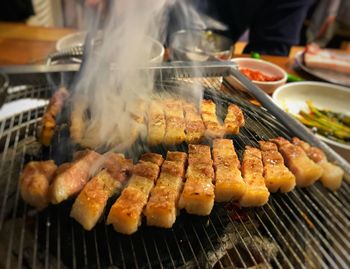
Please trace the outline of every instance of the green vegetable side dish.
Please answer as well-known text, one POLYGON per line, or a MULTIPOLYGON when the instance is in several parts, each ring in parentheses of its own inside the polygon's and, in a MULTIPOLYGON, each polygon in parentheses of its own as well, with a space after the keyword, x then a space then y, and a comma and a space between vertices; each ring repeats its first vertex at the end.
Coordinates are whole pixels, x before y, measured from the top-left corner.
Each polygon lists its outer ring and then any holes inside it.
POLYGON ((294 82, 303 81, 305 80, 295 75, 289 74, 288 72, 287 77, 287 82, 294 82))
POLYGON ((326 137, 336 141, 349 144, 350 142, 350 116, 340 113, 333 112, 328 110, 324 110, 316 108, 311 101, 306 101, 310 112, 300 111, 298 116, 295 117, 307 126, 316 129, 316 132, 326 137))
POLYGON ((250 57, 251 55, 251 58, 257 59, 261 59, 261 55, 257 52, 251 52, 250 57))

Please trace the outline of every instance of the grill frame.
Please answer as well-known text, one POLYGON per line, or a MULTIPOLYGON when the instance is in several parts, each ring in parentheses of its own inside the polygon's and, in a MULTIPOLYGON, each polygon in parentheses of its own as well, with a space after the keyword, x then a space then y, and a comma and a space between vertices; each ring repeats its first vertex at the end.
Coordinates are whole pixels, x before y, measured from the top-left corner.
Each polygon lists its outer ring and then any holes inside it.
MULTIPOLYGON (((217 204, 209 217, 197 217, 181 213, 173 229, 165 230, 143 226, 134 236, 124 236, 116 233, 101 222, 92 232, 86 232, 73 220, 69 218, 70 201, 58 206, 51 206, 46 210, 37 214, 20 200, 18 185, 18 175, 24 164, 35 156, 36 146, 34 140, 28 140, 28 135, 36 137, 36 128, 41 118, 44 107, 33 109, 30 113, 25 112, 0 123, 0 141, 4 141, 0 157, 0 171, 2 177, 6 180, 1 199, 0 218, 0 244, 7 248, 2 262, 5 268, 21 267, 34 268, 38 267, 77 268, 139 268, 196 267, 200 268, 211 263, 211 256, 218 258, 222 255, 227 256, 215 265, 223 268, 260 266, 265 263, 265 267, 288 268, 328 267, 343 268, 350 266, 350 259, 347 255, 350 251, 350 236, 348 232, 350 225, 350 184, 344 181, 341 189, 335 192, 330 192, 317 183, 312 187, 304 189, 297 189, 287 194, 273 194, 265 207, 239 210, 233 203, 217 204), (264 245, 273 244, 272 251, 278 251, 270 260, 264 245), (225 249, 229 245, 231 250, 225 249)), ((224 80, 225 89, 232 95, 215 94, 216 102, 221 98, 240 105, 245 113, 247 124, 240 135, 233 138, 240 160, 243 146, 247 144, 256 145, 257 139, 255 131, 261 132, 259 136, 268 138, 279 134, 287 138, 297 134, 290 131, 264 108, 250 105, 247 94, 237 91, 224 80)), ((48 98, 52 87, 40 84, 26 89, 20 94, 8 94, 7 101, 23 97, 48 98)), ((221 82, 209 79, 203 79, 205 88, 221 89, 221 82)), ((40 153, 38 158, 46 158, 53 155, 53 149, 40 153)), ((175 87, 174 81, 170 81, 168 85, 162 81, 163 89, 175 87)), ((58 135, 56 143, 61 142, 58 135)), ((165 149, 155 148, 158 152, 165 149)), ((184 79, 186 83, 190 80, 184 79)))

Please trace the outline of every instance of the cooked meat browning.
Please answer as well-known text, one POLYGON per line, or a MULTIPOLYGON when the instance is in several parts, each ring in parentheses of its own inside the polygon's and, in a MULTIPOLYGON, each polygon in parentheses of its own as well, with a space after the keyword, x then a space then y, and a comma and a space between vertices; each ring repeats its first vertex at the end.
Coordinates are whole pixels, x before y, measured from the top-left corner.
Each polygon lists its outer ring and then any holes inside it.
POLYGON ((64 171, 56 175, 53 182, 50 186, 50 199, 53 204, 57 204, 65 200, 79 192, 85 185, 91 177, 92 169, 93 165, 97 162, 100 157, 98 153, 90 150, 86 150, 83 154, 79 154, 78 158, 71 163, 69 167, 65 167, 64 171))
POLYGON ((292 173, 284 164, 284 160, 282 156, 278 151, 276 144, 266 141, 259 141, 260 148, 262 152, 262 157, 264 168, 264 174, 265 182, 266 186, 270 192, 276 192, 279 190, 282 192, 288 192, 294 189, 296 182, 295 176, 292 173))
POLYGON ((101 216, 103 212, 107 202, 108 198, 117 192, 117 190, 121 188, 121 183, 113 178, 109 172, 105 169, 100 172, 88 182, 78 196, 73 205, 70 215, 73 218, 83 226, 85 230, 90 230, 94 227, 101 216))
POLYGON ((135 188, 130 188, 126 187, 122 192, 122 193, 117 200, 113 205, 109 213, 107 220, 107 224, 112 224, 116 231, 125 234, 131 234, 137 231, 139 225, 141 221, 141 214, 144 206, 147 202, 147 198, 145 196, 143 192, 135 188))
POLYGON ((244 126, 245 121, 244 120, 244 116, 242 111, 237 105, 231 104, 228 107, 228 109, 226 117, 224 121, 224 125, 227 134, 238 134, 240 129, 240 127, 244 126))
POLYGON ((320 179, 321 183, 327 188, 331 190, 337 190, 341 185, 344 175, 344 171, 338 166, 329 162, 328 161, 326 156, 322 150, 316 147, 312 147, 306 142, 294 137, 292 140, 293 144, 303 149, 310 159, 317 163, 323 170, 323 173, 320 179))
POLYGON ((211 158, 211 154, 210 147, 209 147, 205 145, 198 145, 190 144, 188 147, 188 151, 189 155, 188 158, 188 162, 191 167, 202 165, 207 166, 208 166, 210 170, 212 167, 213 162, 211 158))
POLYGON ((163 103, 166 121, 166 129, 163 141, 164 144, 171 145, 175 145, 180 144, 184 141, 186 136, 185 133, 185 121, 183 113, 182 101, 178 100, 166 99, 163 103))
POLYGON ((33 161, 28 163, 23 170, 21 174, 20 181, 20 192, 23 199, 25 201, 32 206, 37 208, 42 209, 48 206, 49 202, 49 185, 52 180, 57 167, 53 160, 47 161, 33 161))
POLYGON ((228 139, 215 139, 213 142, 213 149, 212 149, 214 165, 215 167, 220 166, 234 166, 239 169, 240 167, 240 162, 235 151, 234 146, 232 140, 228 139))
POLYGON ((100 172, 88 182, 78 196, 73 205, 70 215, 73 218, 83 226, 87 230, 91 230, 96 224, 102 215, 109 198, 122 188, 122 183, 126 178, 128 173, 130 173, 132 168, 132 161, 124 158, 121 154, 109 153, 106 158, 103 165, 104 169, 100 172))
POLYGON ((64 87, 60 87, 53 95, 51 98, 50 102, 43 116, 42 120, 41 131, 39 136, 39 140, 43 145, 47 146, 51 144, 51 141, 53 137, 56 125, 56 119, 63 107, 65 101, 69 96, 69 92, 64 87))
POLYGON ((180 197, 179 204, 179 208, 184 208, 187 212, 191 214, 202 215, 209 215, 213 207, 214 203, 215 194, 214 193, 214 186, 212 182, 214 178, 214 171, 212 165, 211 155, 209 147, 204 145, 195 145, 189 144, 189 164, 186 175, 186 182, 182 193, 180 197))
POLYGON ((290 170, 296 177, 296 185, 300 187, 304 187, 309 186, 313 184, 321 177, 322 173, 322 168, 309 158, 303 150, 298 146, 292 144, 287 140, 281 137, 270 140, 276 144, 277 144, 278 148, 284 159, 285 163, 290 170))
POLYGON ((207 100, 203 99, 201 105, 201 113, 202 119, 206 128, 206 135, 211 138, 219 138, 223 137, 225 133, 225 129, 220 123, 216 115, 216 107, 215 103, 211 100, 207 100))
POLYGON ((308 157, 316 163, 318 163, 323 160, 327 160, 326 156, 322 150, 316 147, 311 147, 307 142, 303 141, 296 137, 293 137, 292 139, 292 143, 297 146, 298 146, 304 150, 308 157))
POLYGON ((153 101, 150 104, 148 112, 148 144, 152 146, 157 145, 162 143, 164 138, 166 128, 166 124, 165 115, 163 110, 163 106, 161 102, 153 101))
POLYGON ((187 159, 187 154, 183 152, 176 152, 168 151, 166 156, 166 160, 169 161, 178 162, 182 164, 182 165, 186 165, 187 159))
POLYGON ((73 141, 77 143, 81 142, 82 139, 86 128, 85 123, 87 117, 86 115, 87 107, 87 103, 85 99, 86 98, 76 98, 76 100, 73 104, 71 112, 70 136, 73 140, 73 141))
POLYGON ((247 184, 247 189, 239 201, 240 205, 244 207, 261 206, 267 203, 269 198, 270 194, 265 184, 265 181, 263 175, 263 166, 261 153, 259 149, 247 146, 243 154, 242 173, 243 177, 247 184))
POLYGON ((145 161, 143 161, 134 166, 133 174, 126 188, 122 192, 120 196, 113 205, 109 213, 107 220, 107 224, 112 224, 115 230, 124 234, 131 234, 136 232, 141 222, 141 216, 143 209, 147 203, 150 192, 154 185, 154 181, 156 181, 159 171, 159 166, 154 163, 145 161))
POLYGON ((113 153, 107 153, 109 154, 105 154, 105 160, 104 160, 101 168, 103 168, 107 169, 108 173, 119 182, 124 182, 129 175, 130 175, 133 168, 133 163, 131 159, 125 159, 124 155, 123 154, 113 153))
POLYGON ((151 194, 144 213, 147 219, 147 223, 148 225, 166 228, 171 228, 176 219, 177 205, 180 193, 182 188, 185 169, 186 153, 178 152, 173 152, 175 153, 168 152, 167 156, 172 160, 165 160, 162 166, 160 175, 155 187, 152 189, 151 194))
POLYGON ((234 148, 232 140, 226 139, 215 139, 213 142, 213 148, 212 152, 213 156, 215 171, 215 202, 222 202, 239 199, 245 193, 247 186, 241 175, 239 168, 241 166, 234 148))
POLYGON ((134 166, 133 173, 133 175, 137 175, 151 180, 154 181, 157 179, 159 172, 159 166, 154 163, 142 161, 144 162, 140 162, 134 166))
POLYGON ((185 141, 189 144, 193 143, 194 144, 198 143, 203 139, 205 131, 205 127, 201 117, 195 105, 196 104, 184 102, 183 105, 183 111, 184 109, 186 127, 185 130, 186 136, 185 141))
POLYGON ((141 157, 140 162, 150 162, 155 164, 159 167, 161 166, 163 162, 163 158, 162 155, 154 153, 144 153, 141 157))

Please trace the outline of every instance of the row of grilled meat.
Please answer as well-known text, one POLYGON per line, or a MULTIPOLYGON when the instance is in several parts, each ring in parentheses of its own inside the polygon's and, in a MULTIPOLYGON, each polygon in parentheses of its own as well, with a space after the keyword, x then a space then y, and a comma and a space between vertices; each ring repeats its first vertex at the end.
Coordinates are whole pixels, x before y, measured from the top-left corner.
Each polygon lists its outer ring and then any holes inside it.
POLYGON ((23 170, 20 181, 21 197, 32 206, 42 209, 50 203, 57 204, 77 195, 70 214, 87 230, 91 230, 104 212, 108 199, 122 190, 121 194, 110 209, 106 224, 112 224, 116 231, 126 234, 134 233, 140 224, 144 213, 148 225, 169 228, 175 223, 177 212, 183 208, 190 214, 209 215, 215 202, 237 201, 243 207, 261 206, 268 202, 270 192, 290 192, 295 186, 304 187, 309 186, 319 179, 328 188, 334 190, 340 187, 344 173, 342 169, 328 162, 322 151, 295 137, 291 142, 281 137, 266 141, 259 141, 260 148, 246 146, 241 163, 238 158, 232 140, 228 139, 213 139, 213 146, 190 144, 188 148, 188 154, 183 152, 168 152, 165 161, 162 155, 151 153, 144 154, 135 166, 132 161, 124 158, 122 154, 110 153, 103 155, 90 150, 78 152, 72 162, 63 164, 57 167, 52 160, 28 163, 23 170))
MULTIPOLYGON (((136 103, 131 116, 134 122, 130 131, 130 137, 131 143, 137 138, 142 128, 147 128, 147 138, 148 144, 152 146, 161 144, 170 145, 175 145, 180 144, 185 141, 189 144, 194 143, 199 143, 204 137, 211 138, 221 138, 228 134, 235 134, 239 133, 239 129, 244 125, 244 117, 240 108, 233 104, 229 104, 223 124, 221 123, 216 114, 216 104, 211 100, 202 100, 199 111, 194 103, 172 98, 159 98, 154 98, 148 104, 140 100, 136 103)), ((105 142, 99 140, 98 135, 85 132, 89 120, 87 116, 88 105, 83 99, 76 100, 72 107, 70 123, 70 134, 73 140, 85 147, 96 148, 105 142)), ((53 95, 43 117, 41 127, 39 138, 42 144, 46 146, 50 145, 56 125, 56 119, 70 95, 68 91, 64 88, 59 88, 53 95)), ((118 144, 118 137, 115 142, 114 145, 118 144)))

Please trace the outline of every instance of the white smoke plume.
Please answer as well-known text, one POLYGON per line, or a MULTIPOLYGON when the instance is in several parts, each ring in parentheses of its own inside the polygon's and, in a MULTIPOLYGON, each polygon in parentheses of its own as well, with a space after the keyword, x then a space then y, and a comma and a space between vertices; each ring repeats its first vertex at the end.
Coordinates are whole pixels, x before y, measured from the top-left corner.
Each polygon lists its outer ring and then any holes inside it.
MULTIPOLYGON (((136 113, 142 113, 141 106, 149 101, 154 87, 153 74, 140 71, 140 67, 147 67, 152 62, 160 62, 163 58, 153 59, 160 52, 155 49, 154 39, 161 43, 165 43, 169 9, 173 6, 175 0, 116 0, 107 2, 90 0, 101 3, 94 6, 94 11, 90 6, 87 15, 87 21, 89 36, 93 38, 92 46, 85 54, 85 65, 75 86, 75 93, 73 104, 71 135, 81 144, 94 148, 98 148, 102 146, 115 147, 122 149, 128 147, 134 140, 134 131, 137 126, 131 115, 136 113), (100 26, 101 19, 103 22, 101 32, 97 31, 100 26), (96 39, 97 32, 101 37, 96 39)), ((181 24, 203 25, 202 21, 193 22, 193 19, 200 20, 200 16, 194 16, 193 8, 188 9, 186 0, 181 0, 176 4, 180 4, 181 13, 178 17, 184 16, 181 24)), ((192 91, 192 95, 201 98, 201 93, 198 87, 192 91)), ((188 91, 181 91, 182 95, 188 93, 188 91)))

